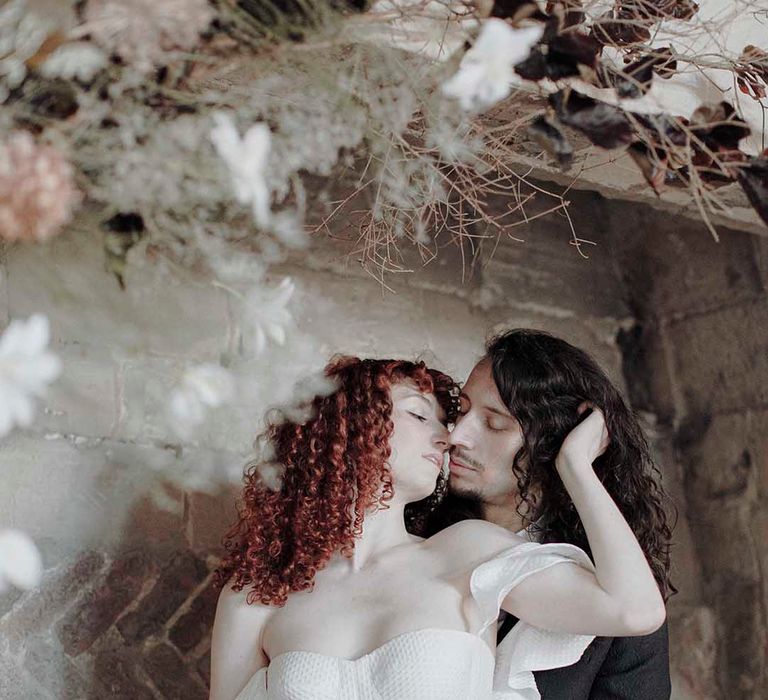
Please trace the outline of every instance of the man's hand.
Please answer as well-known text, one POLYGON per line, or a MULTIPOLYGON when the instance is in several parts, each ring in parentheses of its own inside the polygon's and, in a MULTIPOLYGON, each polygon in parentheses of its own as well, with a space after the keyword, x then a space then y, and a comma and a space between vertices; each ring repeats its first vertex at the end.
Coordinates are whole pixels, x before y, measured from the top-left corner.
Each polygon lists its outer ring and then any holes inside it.
POLYGON ((559 471, 563 468, 578 468, 584 465, 591 465, 608 447, 610 440, 603 412, 598 408, 587 403, 583 403, 579 408, 579 415, 591 409, 591 413, 575 427, 570 432, 566 437, 556 459, 556 465, 559 471))

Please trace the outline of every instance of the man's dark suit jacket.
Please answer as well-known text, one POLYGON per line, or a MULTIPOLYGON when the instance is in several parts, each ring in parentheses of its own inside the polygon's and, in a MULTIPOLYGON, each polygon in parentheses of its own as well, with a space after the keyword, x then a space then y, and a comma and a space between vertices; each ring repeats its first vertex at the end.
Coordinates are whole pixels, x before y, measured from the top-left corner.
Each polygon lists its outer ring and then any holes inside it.
MULTIPOLYGON (((663 626, 650 635, 637 637, 597 637, 588 647, 579 661, 574 665, 534 673, 536 681, 542 700, 669 700, 671 693, 668 652, 668 631, 666 621, 663 626)), ((499 632, 499 642, 512 625, 503 623, 499 632)), ((510 615, 509 622, 515 622, 510 615)))
MULTIPOLYGON (((597 637, 585 651, 581 659, 575 665, 533 673, 543 700, 669 700, 671 693, 667 623, 651 635, 619 638, 597 637)), ((436 509, 419 530, 413 530, 416 535, 429 536, 460 520, 480 517, 477 505, 463 499, 448 495, 440 508, 436 509)), ((509 615, 498 630, 499 643, 517 619, 509 615)))

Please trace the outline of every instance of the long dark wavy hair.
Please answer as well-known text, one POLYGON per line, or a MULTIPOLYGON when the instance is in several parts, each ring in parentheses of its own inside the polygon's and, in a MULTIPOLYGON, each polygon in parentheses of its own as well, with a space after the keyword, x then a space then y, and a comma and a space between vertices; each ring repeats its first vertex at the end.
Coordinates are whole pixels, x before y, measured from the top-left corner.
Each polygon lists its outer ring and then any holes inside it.
MULTIPOLYGON (((639 541, 665 599, 677 592, 670 579, 670 546, 671 532, 666 507, 671 505, 661 485, 661 474, 651 457, 648 444, 637 420, 618 390, 591 356, 563 340, 544 332, 527 329, 514 329, 495 337, 488 343, 485 358, 490 362, 493 378, 504 403, 520 424, 524 440, 511 465, 520 497, 518 513, 528 513, 527 520, 534 521, 533 534, 541 543, 568 542, 591 552, 580 517, 557 472, 555 460, 565 438, 581 419, 577 409, 587 400, 604 412, 611 444, 594 463, 595 472, 617 505, 639 541)), ((451 495, 441 505, 439 517, 432 519, 427 535, 452 522, 480 515, 480 504, 451 495)))

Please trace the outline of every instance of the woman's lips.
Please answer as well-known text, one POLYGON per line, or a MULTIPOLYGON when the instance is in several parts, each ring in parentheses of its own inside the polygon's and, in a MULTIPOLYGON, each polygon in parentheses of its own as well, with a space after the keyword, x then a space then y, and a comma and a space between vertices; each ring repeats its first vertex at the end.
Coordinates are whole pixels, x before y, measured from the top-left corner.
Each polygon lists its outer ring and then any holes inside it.
POLYGON ((423 457, 434 464, 438 469, 442 470, 443 464, 443 456, 436 453, 428 454, 423 455, 423 457))

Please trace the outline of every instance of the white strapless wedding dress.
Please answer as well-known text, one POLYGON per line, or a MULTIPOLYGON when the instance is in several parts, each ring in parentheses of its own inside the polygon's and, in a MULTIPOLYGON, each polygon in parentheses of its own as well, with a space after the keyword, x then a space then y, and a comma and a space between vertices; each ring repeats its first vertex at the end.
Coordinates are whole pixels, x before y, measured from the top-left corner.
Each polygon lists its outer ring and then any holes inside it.
POLYGON ((290 651, 277 655, 251 678, 235 700, 537 700, 539 696, 532 671, 571 665, 579 659, 593 637, 540 630, 521 621, 510 632, 495 654, 480 636, 497 620, 501 603, 511 589, 529 575, 560 563, 575 563, 593 571, 591 561, 582 550, 571 545, 522 543, 475 568, 470 581, 471 592, 481 612, 483 626, 475 632, 434 628, 422 629, 401 634, 369 653, 356 659, 347 659, 306 651, 290 651))

